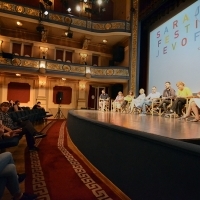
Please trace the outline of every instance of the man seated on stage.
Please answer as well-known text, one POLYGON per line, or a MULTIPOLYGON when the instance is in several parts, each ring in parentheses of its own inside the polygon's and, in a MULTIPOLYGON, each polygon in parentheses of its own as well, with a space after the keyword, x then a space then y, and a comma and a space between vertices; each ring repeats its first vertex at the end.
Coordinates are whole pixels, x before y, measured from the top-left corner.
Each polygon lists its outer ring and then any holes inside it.
POLYGON ((164 109, 164 113, 166 113, 167 109, 167 107, 171 102, 172 99, 175 99, 176 96, 175 91, 172 87, 171 89, 171 84, 168 80, 168 82, 165 82, 165 88, 167 88, 163 91, 162 100, 160 104, 156 109, 158 112, 160 108, 163 108, 164 109))
MULTIPOLYGON (((192 97, 192 93, 190 89, 187 87, 185 85, 182 81, 180 81, 176 83, 176 85, 178 89, 177 96, 175 100, 172 105, 168 114, 177 114, 179 118, 180 117, 182 116, 182 110, 187 101, 187 98, 192 97)), ((166 115, 166 117, 169 117, 169 115, 166 115)))
POLYGON ((142 116, 146 116, 146 105, 149 106, 151 105, 153 101, 157 101, 158 98, 160 98, 160 93, 156 91, 156 87, 154 87, 156 86, 152 87, 152 92, 142 101, 141 101, 140 105, 139 105, 136 107, 142 108, 142 113, 138 115, 142 116))
POLYGON ((105 105, 106 107, 109 103, 109 98, 108 94, 106 94, 104 89, 103 88, 102 93, 99 98, 99 110, 105 111, 105 105))
POLYGON ((35 143, 35 138, 42 138, 46 136, 47 135, 36 131, 32 124, 29 120, 23 121, 16 125, 11 118, 8 113, 9 107, 9 103, 7 102, 3 102, 0 106, 0 120, 2 120, 3 127, 5 131, 4 135, 3 136, 6 141, 7 136, 9 139, 13 137, 19 137, 20 140, 24 134, 26 137, 27 145, 30 151, 36 151, 39 149, 34 145, 35 143), (16 134, 12 135, 9 135, 5 132, 9 132, 13 130, 17 130, 17 136, 16 134))

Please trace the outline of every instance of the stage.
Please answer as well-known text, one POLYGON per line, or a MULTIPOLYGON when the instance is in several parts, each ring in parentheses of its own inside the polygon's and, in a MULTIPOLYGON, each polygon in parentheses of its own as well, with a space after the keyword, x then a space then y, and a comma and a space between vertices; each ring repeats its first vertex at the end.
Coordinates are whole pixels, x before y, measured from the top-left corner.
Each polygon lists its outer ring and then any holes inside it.
POLYGON ((200 182, 200 145, 197 145, 200 140, 200 123, 181 121, 175 118, 166 118, 158 116, 140 116, 137 114, 127 114, 112 112, 104 112, 92 110, 70 110, 68 114, 67 123, 67 128, 71 139, 74 144, 79 150, 89 161, 95 167, 126 195, 131 199, 139 200, 144 199, 164 200, 189 199, 200 199, 200 192, 199 188, 200 182))
POLYGON ((191 122, 183 120, 177 120, 179 119, 173 117, 171 118, 167 118, 160 116, 151 116, 153 115, 139 116, 138 114, 134 113, 128 114, 116 112, 105 112, 94 110, 75 110, 74 113, 78 115, 83 117, 101 122, 118 126, 133 130, 136 130, 148 133, 179 140, 196 140, 200 139, 200 122, 191 122))

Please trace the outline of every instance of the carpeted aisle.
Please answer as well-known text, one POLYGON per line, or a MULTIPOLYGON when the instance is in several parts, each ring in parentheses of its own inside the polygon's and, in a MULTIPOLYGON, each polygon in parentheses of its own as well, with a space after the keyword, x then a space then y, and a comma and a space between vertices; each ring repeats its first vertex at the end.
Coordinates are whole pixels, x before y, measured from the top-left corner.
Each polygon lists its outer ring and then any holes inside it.
POLYGON ((84 163, 82 160, 67 147, 67 142, 66 121, 62 120, 56 120, 49 124, 43 131, 47 133, 47 137, 42 139, 37 139, 37 144, 40 149, 39 152, 28 153, 30 152, 26 151, 25 154, 25 165, 27 176, 25 187, 27 192, 33 192, 38 195, 38 199, 65 200, 91 200, 95 199, 108 200, 112 199, 116 200, 121 199, 113 193, 110 188, 105 185, 84 163))

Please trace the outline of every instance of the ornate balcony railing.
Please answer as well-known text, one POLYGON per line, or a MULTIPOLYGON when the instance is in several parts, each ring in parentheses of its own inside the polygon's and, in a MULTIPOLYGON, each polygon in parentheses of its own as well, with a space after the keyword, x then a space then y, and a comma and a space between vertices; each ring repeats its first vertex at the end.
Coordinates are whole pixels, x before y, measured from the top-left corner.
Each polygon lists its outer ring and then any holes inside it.
POLYGON ((0 69, 4 69, 4 71, 10 71, 13 69, 17 70, 22 71, 25 73, 33 73, 31 72, 40 73, 38 72, 43 73, 47 75, 50 74, 58 74, 63 76, 74 76, 79 77, 109 79, 124 79, 128 80, 129 78, 129 68, 125 67, 111 66, 101 66, 103 67, 95 66, 84 65, 78 64, 65 62, 34 58, 28 57, 16 56, 12 59, 7 58, 3 58, 0 53, 0 69))
MULTIPOLYGON (((65 26, 68 26, 70 23, 72 28, 76 28, 92 32, 102 33, 117 32, 121 32, 130 33, 131 31, 130 26, 130 22, 121 20, 116 20, 104 22, 97 22, 86 19, 83 19, 75 16, 64 14, 58 13, 53 11, 49 11, 49 12, 50 13, 41 20, 47 22, 51 23, 58 24, 65 26)), ((22 16, 26 18, 30 18, 38 20, 40 11, 41 10, 18 4, 1 1, 0 2, 0 11, 3 13, 7 13, 15 15, 22 16)))

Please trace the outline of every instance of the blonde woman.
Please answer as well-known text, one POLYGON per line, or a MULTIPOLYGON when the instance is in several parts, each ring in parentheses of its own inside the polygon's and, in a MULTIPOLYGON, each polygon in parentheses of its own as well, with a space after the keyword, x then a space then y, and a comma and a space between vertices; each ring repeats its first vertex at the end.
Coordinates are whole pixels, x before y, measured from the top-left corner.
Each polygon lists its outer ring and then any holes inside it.
POLYGON ((124 97, 124 100, 121 106, 122 109, 124 110, 127 104, 132 102, 132 99, 134 99, 134 95, 133 91, 130 90, 128 95, 124 97))
POLYGON ((119 91, 117 96, 113 103, 113 110, 116 111, 117 109, 121 109, 121 106, 124 100, 124 96, 122 92, 120 91, 119 91))
POLYGON ((186 99, 190 97, 192 97, 192 93, 190 89, 187 87, 185 85, 182 81, 180 81, 176 83, 177 89, 178 87, 177 97, 173 103, 170 109, 169 114, 171 114, 176 113, 180 118, 182 115, 182 110, 184 106, 186 103, 186 99))
POLYGON ((140 103, 143 102, 146 96, 145 93, 145 91, 142 87, 139 91, 140 95, 135 99, 133 99, 130 105, 130 112, 128 113, 132 113, 133 112, 133 108, 136 107, 137 107, 142 104, 140 103))

